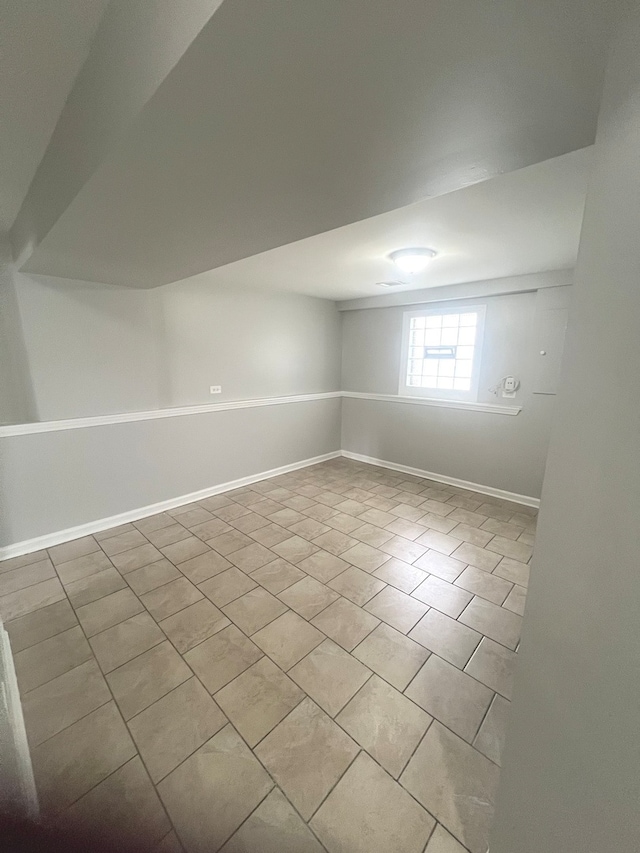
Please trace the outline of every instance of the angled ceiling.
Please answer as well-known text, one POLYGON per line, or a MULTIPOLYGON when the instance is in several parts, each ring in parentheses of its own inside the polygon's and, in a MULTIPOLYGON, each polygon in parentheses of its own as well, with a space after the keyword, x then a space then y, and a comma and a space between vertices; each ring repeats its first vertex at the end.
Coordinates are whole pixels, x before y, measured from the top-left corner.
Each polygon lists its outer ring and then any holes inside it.
POLYGON ((288 291, 337 300, 351 299, 461 283, 572 268, 576 262, 592 148, 576 151, 487 181, 262 253, 193 277, 189 281, 215 287, 253 287, 288 291), (387 255, 396 248, 432 246, 439 253, 423 273, 403 276, 387 255), (376 282, 401 279, 408 283, 394 288, 381 288, 376 282))
POLYGON ((91 42, 109 0, 0 0, 0 152, 0 233, 8 231, 13 223, 48 144, 75 78, 88 56, 91 42))
MULTIPOLYGON (((63 201, 45 227, 29 232, 29 216, 20 215, 12 233, 26 271, 138 287, 153 287, 207 271, 249 256, 491 178, 590 145, 594 137, 611 6, 592 0, 417 0, 315 0, 293 3, 287 0, 225 0, 183 50, 141 108, 72 193, 58 186, 63 201)), ((32 196, 49 186, 44 165, 32 187, 32 196)))

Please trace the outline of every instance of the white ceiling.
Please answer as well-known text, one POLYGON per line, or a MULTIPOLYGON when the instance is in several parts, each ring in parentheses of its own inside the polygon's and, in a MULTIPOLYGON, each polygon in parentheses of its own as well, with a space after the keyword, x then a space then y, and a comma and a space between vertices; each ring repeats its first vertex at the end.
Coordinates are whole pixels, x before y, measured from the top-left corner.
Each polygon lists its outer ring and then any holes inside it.
MULTIPOLYGON (((172 69, 121 140, 78 192, 74 192, 23 268, 31 272, 138 287, 155 287, 500 175, 593 144, 611 5, 597 0, 308 0, 225 0, 172 69)), ((443 253, 434 268, 458 277, 464 273, 464 248, 452 239, 459 226, 472 242, 474 226, 460 210, 439 240, 443 253), (457 265, 447 254, 458 253, 457 265)), ((368 270, 357 282, 321 284, 339 296, 364 288, 368 270)), ((483 262, 487 272, 516 263, 506 260, 483 262)), ((498 242, 499 233, 492 233, 483 243, 498 242)), ((380 241, 373 240, 371 252, 380 251, 380 241)))
POLYGON ((462 189, 265 252, 193 277, 191 281, 205 282, 212 287, 253 287, 289 291, 337 300, 387 294, 393 292, 571 268, 576 260, 591 154, 591 148, 578 151, 462 189), (394 249, 418 246, 432 247, 439 253, 424 273, 404 277, 387 257, 394 249), (402 279, 410 283, 401 287, 381 288, 375 282, 402 279))
POLYGON ((45 151, 61 111, 75 79, 88 54, 91 41, 109 0, 0 0, 0 169, 0 233, 8 231, 14 221, 38 165, 45 151))

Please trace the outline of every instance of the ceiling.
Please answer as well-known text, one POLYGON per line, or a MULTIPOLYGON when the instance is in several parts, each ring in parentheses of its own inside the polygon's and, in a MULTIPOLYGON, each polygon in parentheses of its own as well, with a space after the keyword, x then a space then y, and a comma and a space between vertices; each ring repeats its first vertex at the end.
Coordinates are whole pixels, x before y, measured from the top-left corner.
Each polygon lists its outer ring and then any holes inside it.
POLYGON ((592 148, 588 148, 488 180, 470 187, 439 196, 244 259, 191 278, 192 283, 200 282, 215 287, 253 287, 289 291, 336 300, 382 295, 394 292, 572 268, 576 262, 592 148), (387 256, 396 248, 433 247, 438 253, 425 272, 411 276, 401 274, 387 256), (376 282, 401 279, 409 283, 400 287, 382 288, 376 282))
POLYGON ((87 58, 91 42, 109 0, 0 0, 0 152, 0 233, 8 231, 14 222, 32 179, 43 156, 75 78, 87 58))
MULTIPOLYGON (((590 145, 594 141, 611 5, 594 0, 389 0, 299 0, 225 0, 170 68, 140 111, 78 189, 68 193, 50 226, 26 242, 24 271, 136 287, 156 287, 331 230, 327 245, 340 238, 334 229, 427 199, 441 198, 442 212, 451 224, 435 229, 435 211, 421 214, 442 249, 433 273, 443 280, 467 274, 463 247, 453 239, 454 228, 461 228, 488 273, 517 265, 515 255, 498 260, 497 237, 516 228, 509 214, 494 212, 482 238, 473 233, 484 214, 466 219, 450 192, 495 178, 485 192, 498 194, 502 175, 590 145)), ((341 298, 367 292, 367 281, 383 272, 384 261, 361 270, 353 259, 354 276, 308 280, 295 286, 341 298)), ((43 166, 30 193, 45 198, 52 183, 43 166)), ((568 264, 573 252, 554 247, 548 234, 549 256, 568 264)), ((399 242, 405 242, 402 212, 389 214, 399 242)), ((369 238, 372 258, 383 249, 379 230, 369 238)), ((18 221, 13 233, 24 233, 24 222, 18 221)))

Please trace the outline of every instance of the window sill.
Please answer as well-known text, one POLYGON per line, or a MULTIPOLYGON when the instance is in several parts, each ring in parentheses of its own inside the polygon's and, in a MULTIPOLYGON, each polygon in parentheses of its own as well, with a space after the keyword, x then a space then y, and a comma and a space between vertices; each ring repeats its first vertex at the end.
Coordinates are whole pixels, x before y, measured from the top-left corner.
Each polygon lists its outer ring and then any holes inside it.
POLYGON ((517 416, 522 410, 522 406, 507 406, 490 403, 482 403, 458 400, 412 396, 390 395, 370 393, 343 391, 342 394, 344 398, 364 399, 382 402, 399 403, 426 406, 457 409, 512 416, 517 416))

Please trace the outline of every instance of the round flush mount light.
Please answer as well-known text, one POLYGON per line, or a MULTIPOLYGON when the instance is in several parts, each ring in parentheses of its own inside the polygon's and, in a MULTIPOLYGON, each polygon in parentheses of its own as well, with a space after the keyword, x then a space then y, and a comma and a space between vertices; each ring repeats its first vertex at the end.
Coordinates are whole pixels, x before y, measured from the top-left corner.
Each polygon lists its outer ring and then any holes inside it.
POLYGON ((411 274, 419 273, 425 269, 429 263, 437 254, 434 250, 427 248, 407 248, 393 251, 389 256, 399 269, 406 273, 411 274))

